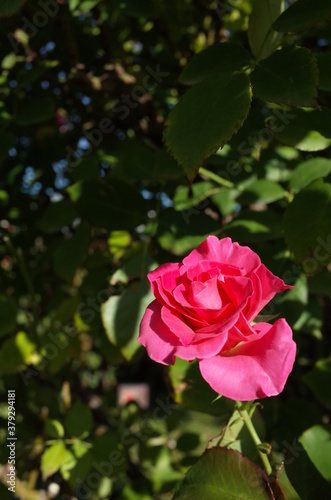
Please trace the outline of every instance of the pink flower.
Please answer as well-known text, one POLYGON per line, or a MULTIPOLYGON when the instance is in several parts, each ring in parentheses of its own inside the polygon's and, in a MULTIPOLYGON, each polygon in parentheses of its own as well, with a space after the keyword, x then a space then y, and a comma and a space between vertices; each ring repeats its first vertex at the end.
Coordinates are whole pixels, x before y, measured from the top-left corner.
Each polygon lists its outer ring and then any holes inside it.
POLYGON ((198 248, 194 250, 180 263, 164 264, 148 274, 155 299, 147 308, 140 326, 139 342, 145 347, 151 359, 166 365, 173 364, 176 357, 191 361, 198 358, 201 375, 217 393, 235 400, 247 401, 279 394, 283 389, 294 362, 296 349, 291 330, 285 319, 278 319, 273 325, 263 322, 251 324, 259 312, 276 294, 292 287, 287 285, 279 278, 273 275, 261 262, 259 257, 248 247, 233 243, 230 238, 219 239, 210 235, 198 248))

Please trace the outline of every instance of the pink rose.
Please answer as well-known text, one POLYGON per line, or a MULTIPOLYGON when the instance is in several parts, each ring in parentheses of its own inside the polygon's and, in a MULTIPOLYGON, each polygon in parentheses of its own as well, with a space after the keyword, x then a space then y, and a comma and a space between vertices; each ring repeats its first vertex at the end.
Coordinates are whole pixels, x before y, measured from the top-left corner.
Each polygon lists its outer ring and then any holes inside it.
POLYGON ((201 375, 216 392, 231 399, 245 401, 279 394, 283 389, 294 362, 296 349, 291 330, 285 319, 278 319, 273 325, 263 322, 251 324, 259 312, 276 294, 292 287, 287 285, 279 278, 273 275, 261 262, 259 257, 248 247, 233 243, 230 238, 219 239, 210 235, 198 248, 194 250, 180 263, 164 264, 148 274, 155 299, 147 308, 140 326, 139 342, 146 348, 151 360, 167 365, 173 364, 176 356, 191 361, 198 358, 201 375))

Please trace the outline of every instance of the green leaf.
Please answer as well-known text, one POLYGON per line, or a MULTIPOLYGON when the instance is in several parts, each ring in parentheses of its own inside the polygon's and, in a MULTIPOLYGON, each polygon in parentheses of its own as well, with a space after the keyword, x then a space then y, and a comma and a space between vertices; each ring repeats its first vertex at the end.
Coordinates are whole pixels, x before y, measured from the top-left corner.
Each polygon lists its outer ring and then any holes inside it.
POLYGON ((331 65, 331 52, 323 52, 319 53, 314 53, 317 62, 319 77, 319 83, 318 87, 322 90, 331 91, 331 73, 330 69, 331 65))
POLYGON ((301 443, 294 442, 292 446, 288 447, 287 453, 285 458, 286 462, 286 473, 292 487, 298 495, 301 500, 311 500, 312 498, 321 499, 328 498, 330 491, 330 485, 322 476, 318 471, 309 458, 301 443))
POLYGON ((318 74, 316 61, 313 55, 309 50, 298 47, 288 47, 277 51, 269 57, 257 65, 251 75, 251 80, 253 88, 253 95, 263 100, 287 105, 313 107, 317 96, 318 74))
POLYGON ((44 480, 51 476, 59 470, 63 463, 65 459, 67 451, 65 444, 61 441, 51 445, 43 454, 41 458, 41 468, 43 479, 44 480))
POLYGON ((176 179, 184 177, 182 169, 178 168, 177 162, 169 156, 165 150, 157 151, 148 147, 143 143, 133 139, 128 139, 121 142, 116 153, 117 159, 116 163, 111 170, 110 176, 118 178, 128 182, 134 182, 137 180, 152 180, 158 182, 171 179, 176 179))
POLYGON ((4 57, 1 63, 1 65, 2 69, 7 70, 11 70, 20 59, 15 53, 16 52, 11 52, 4 57))
POLYGON ((29 364, 36 364, 40 361, 40 357, 36 350, 37 347, 35 343, 31 341, 25 332, 19 332, 13 337, 11 337, 2 344, 0 355, 0 375, 16 373, 19 368, 29 364))
POLYGON ((306 30, 315 24, 325 22, 331 18, 331 4, 326 0, 314 0, 314 3, 310 0, 297 0, 285 10, 273 24, 273 28, 277 31, 284 33, 294 31, 301 31, 306 30))
POLYGON ((145 204, 143 199, 137 190, 125 182, 115 179, 111 179, 110 183, 91 179, 79 182, 67 188, 70 197, 76 206, 77 210, 86 220, 99 227, 104 227, 110 230, 118 230, 131 229, 146 221, 146 213, 145 204))
POLYGON ((270 120, 270 126, 276 139, 285 144, 296 148, 302 151, 307 151, 312 152, 327 149, 331 144, 331 129, 330 125, 331 115, 331 111, 325 108, 321 110, 309 110, 297 109, 278 121, 274 115, 270 120), (277 121, 277 126, 272 123, 275 120, 277 121), (279 121, 284 122, 279 124, 279 121))
POLYGON ((0 4, 0 17, 9 17, 16 13, 25 4, 26 0, 2 0, 0 4))
POLYGON ((285 469, 286 468, 282 465, 278 471, 277 472, 277 477, 276 481, 280 487, 283 493, 286 500, 301 500, 299 496, 291 484, 287 476, 285 469))
POLYGON ((155 298, 151 291, 149 283, 144 282, 138 283, 131 284, 120 296, 111 296, 101 307, 101 315, 103 324, 109 340, 114 345, 118 347, 126 360, 130 361, 136 353, 141 347, 137 340, 139 333, 139 326, 146 309, 146 308, 155 298))
POLYGON ((89 225, 85 223, 81 223, 78 227, 73 236, 68 240, 63 241, 56 249, 54 253, 54 271, 58 276, 69 283, 71 283, 77 268, 86 254, 90 237, 90 229, 89 225))
POLYGON ((181 83, 190 85, 198 83, 203 80, 210 77, 214 77, 227 74, 231 74, 244 68, 250 64, 250 55, 241 45, 229 43, 218 43, 200 52, 194 56, 185 67, 179 78, 179 82, 181 83))
POLYGON ((86 447, 86 443, 77 441, 79 442, 73 444, 71 448, 72 455, 70 460, 61 467, 61 474, 64 479, 68 480, 70 484, 73 488, 77 487, 77 483, 81 483, 82 479, 83 478, 87 477, 92 465, 93 458, 90 450, 86 447))
POLYGON ((58 420, 52 419, 53 420, 47 419, 45 422, 45 429, 46 435, 50 437, 50 438, 57 439, 64 437, 64 429, 62 424, 58 420))
POLYGON ((298 261, 302 261, 309 256, 314 260, 312 267, 312 275, 319 268, 331 261, 331 249, 328 242, 330 235, 330 229, 329 222, 331 219, 331 184, 324 183, 322 179, 315 181, 296 195, 293 201, 288 207, 284 215, 283 223, 285 239, 289 248, 294 254, 298 261))
POLYGON ((243 210, 228 224, 223 227, 225 234, 240 243, 251 243, 271 240, 276 238, 280 238, 281 234, 281 218, 277 213, 270 211, 255 211, 243 210))
POLYGON ((303 378, 304 381, 312 391, 320 403, 330 410, 331 410, 331 395, 330 391, 331 379, 331 358, 318 360, 313 369, 306 374, 303 378))
POLYGON ((265 179, 261 179, 248 185, 239 198, 238 202, 245 205, 252 204, 268 204, 281 199, 285 197, 286 193, 282 187, 278 184, 274 182, 265 179))
POLYGON ((1 295, 0 298, 0 319, 1 317, 0 326, 0 336, 1 336, 11 331, 15 328, 16 322, 17 309, 14 300, 5 296, 1 295))
POLYGON ((238 205, 236 200, 239 194, 239 191, 235 189, 227 189, 223 190, 216 194, 211 196, 212 203, 216 205, 221 213, 224 217, 232 213, 238 205))
POLYGON ((127 249, 132 242, 131 236, 128 231, 112 231, 107 241, 108 247, 110 252, 114 258, 115 262, 122 258, 125 253, 127 249))
POLYGON ((175 255, 182 255, 199 245, 208 235, 219 231, 219 226, 217 222, 196 208, 190 208, 181 212, 181 216, 177 213, 171 210, 166 210, 160 215, 158 228, 156 236, 161 247, 171 252, 175 255))
POLYGON ((217 394, 202 377, 199 370, 199 365, 197 361, 189 362, 176 357, 175 364, 169 367, 169 376, 172 388, 173 397, 175 402, 191 410, 198 411, 214 415, 218 415, 224 418, 228 418, 231 414, 233 410, 233 403, 223 397, 217 399, 217 394))
POLYGON ((278 46, 283 36, 275 32, 271 27, 273 23, 284 9, 284 0, 256 0, 254 3, 254 7, 249 19, 248 34, 248 39, 251 50, 256 60, 261 60, 266 58, 274 52, 278 46))
POLYGON ((307 430, 300 436, 299 441, 302 444, 310 459, 322 476, 329 482, 331 482, 331 470, 330 466, 331 448, 331 430, 330 426, 324 426, 316 425, 307 430))
MULTIPOLYGON (((218 187, 214 184, 210 182, 198 182, 191 185, 191 187, 187 186, 178 186, 175 192, 173 200, 175 210, 180 211, 185 210, 196 205, 198 205, 202 202, 207 198, 220 192, 224 191, 224 188, 218 187)), ((207 204, 209 203, 207 200, 207 204)))
POLYGON ((36 223, 37 227, 46 233, 51 233, 56 232, 60 230, 65 226, 69 226, 77 215, 72 203, 68 200, 64 199, 57 202, 51 202, 46 209, 42 216, 38 219, 36 223))
POLYGON ((204 500, 232 500, 236 498, 244 500, 253 500, 272 499, 273 497, 267 477, 263 471, 247 458, 236 451, 223 448, 213 448, 206 451, 203 455, 189 471, 186 476, 179 492, 175 494, 174 500, 191 500, 194 498, 200 498, 204 500))
POLYGON ((182 97, 169 116, 164 137, 167 146, 178 162, 182 165, 189 180, 193 180, 204 159, 208 157, 224 145, 241 126, 246 118, 250 107, 251 97, 251 91, 249 79, 245 74, 236 74, 228 77, 220 76, 204 80, 193 87, 182 97))
POLYGON ((299 164, 294 170, 290 179, 290 184, 292 192, 297 192, 309 185, 313 181, 322 177, 326 177, 331 171, 331 160, 326 158, 318 157, 306 161, 299 164))
POLYGON ((88 407, 84 405, 78 400, 72 407, 67 414, 65 420, 65 427, 68 434, 72 437, 76 437, 82 439, 89 435, 93 425, 93 420, 91 411, 88 407))
POLYGON ((46 95, 23 102, 17 114, 16 124, 21 126, 25 126, 37 124, 47 121, 54 116, 55 111, 55 107, 54 100, 51 96, 46 95))
POLYGON ((85 0, 81 1, 79 0, 69 0, 69 7, 71 11, 76 13, 79 14, 86 14, 96 6, 100 1, 101 0, 85 0))

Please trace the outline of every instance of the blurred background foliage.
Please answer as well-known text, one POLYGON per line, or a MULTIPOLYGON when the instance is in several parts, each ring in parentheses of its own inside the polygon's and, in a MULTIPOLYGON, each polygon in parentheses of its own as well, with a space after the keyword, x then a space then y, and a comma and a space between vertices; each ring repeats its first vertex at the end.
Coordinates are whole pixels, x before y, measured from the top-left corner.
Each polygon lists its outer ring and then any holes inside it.
POLYGON ((161 0, 39 0, 3 0, 0 6, 1 36, 0 59, 0 255, 1 277, 0 314, 0 383, 1 499, 12 498, 6 487, 7 389, 16 389, 17 478, 16 495, 20 498, 167 500, 210 441, 241 451, 258 464, 258 457, 245 432, 235 428, 219 437, 232 411, 230 403, 221 399, 202 381, 196 365, 178 361, 170 370, 151 362, 137 340, 140 319, 152 296, 145 276, 160 263, 179 261, 208 235, 227 236, 252 248, 272 271, 296 287, 268 305, 263 315, 285 317, 293 328, 298 350, 296 365, 281 396, 263 401, 256 423, 264 439, 272 444, 274 463, 286 462, 277 480, 279 498, 329 498, 331 379, 330 335, 331 259, 331 159, 331 47, 330 6, 320 1, 190 0, 178 2, 161 0), (119 383, 146 383, 150 390, 150 403, 144 406, 131 394, 119 405, 119 383))

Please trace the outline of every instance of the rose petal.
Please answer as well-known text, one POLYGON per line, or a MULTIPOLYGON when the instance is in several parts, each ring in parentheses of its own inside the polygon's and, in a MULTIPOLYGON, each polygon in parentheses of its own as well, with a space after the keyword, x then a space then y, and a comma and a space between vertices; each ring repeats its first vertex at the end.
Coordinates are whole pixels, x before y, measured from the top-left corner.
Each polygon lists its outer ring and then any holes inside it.
POLYGON ((219 310, 222 306, 222 302, 219 291, 218 287, 218 283, 217 276, 203 283, 196 281, 192 282, 190 286, 189 293, 189 301, 193 307, 197 307, 205 309, 219 310))
POLYGON ((161 314, 161 306, 156 299, 147 308, 140 326, 140 332, 138 340, 146 349, 150 358, 155 361, 166 365, 173 364, 176 356, 189 361, 206 358, 214 356, 220 351, 227 340, 227 333, 226 331, 218 335, 210 337, 205 337, 197 335, 194 340, 195 342, 187 346, 182 346, 177 336, 173 334, 167 325, 162 321, 161 314))
POLYGON ((154 270, 148 273, 148 278, 151 284, 152 291, 155 297, 163 304, 167 304, 171 306, 175 307, 175 304, 171 294, 172 290, 177 286, 176 280, 179 275, 179 270, 181 265, 178 263, 170 263, 168 264, 163 264, 154 270))
POLYGON ((197 265, 202 260, 209 260, 223 264, 227 264, 240 269, 245 270, 245 274, 247 274, 260 265, 260 257, 247 246, 242 246, 237 243, 232 243, 231 238, 224 238, 220 240, 215 236, 207 236, 209 237, 186 257, 183 260, 183 264, 187 267, 192 267, 197 265))
POLYGON ((184 311, 184 314, 188 319, 189 317, 190 325, 196 329, 205 327, 211 322, 216 322, 222 310, 216 310, 198 307, 193 305, 189 302, 190 283, 182 283, 174 290, 173 295, 178 305, 178 308, 182 308, 182 315, 184 311))
POLYGON ((256 336, 255 337, 255 341, 257 335, 256 331, 254 331, 253 327, 249 324, 243 314, 241 313, 239 316, 238 320, 234 326, 229 330, 227 343, 224 345, 223 352, 231 349, 238 345, 241 342, 246 342, 253 339, 248 338, 252 335, 256 336))
POLYGON ((254 285, 254 291, 245 312, 245 315, 248 321, 253 320, 256 316, 273 298, 276 294, 287 290, 293 288, 293 286, 285 284, 283 280, 272 274, 272 272, 267 269, 265 265, 261 264, 255 272, 251 274, 254 285))
POLYGON ((180 341, 184 346, 190 345, 194 339, 195 333, 185 322, 181 316, 181 315, 163 306, 161 309, 161 317, 162 321, 166 324, 171 331, 180 341))
POLYGON ((250 341, 242 343, 224 355, 220 355, 199 361, 200 370, 203 377, 217 393, 234 400, 247 401, 279 394, 283 389, 287 379, 292 369, 295 358, 296 346, 292 338, 292 331, 284 319, 280 319, 273 325, 262 323, 256 324, 253 328, 256 333, 256 337, 251 336, 250 341))
POLYGON ((138 339, 138 342, 145 347, 151 359, 159 363, 167 365, 174 364, 175 358, 174 351, 179 342, 179 340, 162 321, 161 316, 161 304, 155 299, 147 308, 140 325, 140 331, 138 339))
POLYGON ((250 278, 242 277, 234 277, 228 276, 224 278, 224 282, 220 282, 221 289, 225 292, 229 299, 233 304, 237 308, 242 308, 244 303, 246 304, 248 298, 252 295, 253 291, 253 286, 252 282, 250 278))
POLYGON ((195 359, 205 359, 213 357, 220 352, 227 340, 228 333, 226 330, 217 335, 209 336, 210 337, 197 334, 194 341, 191 345, 187 346, 181 346, 177 347, 175 351, 175 355, 180 358, 186 360, 191 361, 195 359))

